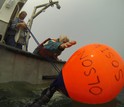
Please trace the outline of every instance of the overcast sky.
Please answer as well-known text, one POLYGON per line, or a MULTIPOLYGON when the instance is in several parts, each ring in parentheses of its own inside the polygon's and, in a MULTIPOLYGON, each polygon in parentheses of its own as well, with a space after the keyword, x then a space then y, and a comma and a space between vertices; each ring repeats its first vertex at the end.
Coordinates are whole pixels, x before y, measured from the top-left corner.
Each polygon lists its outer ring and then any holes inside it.
MULTIPOLYGON (((68 37, 72 40, 76 40, 77 44, 74 46, 65 50, 61 55, 60 58, 64 60, 66 60, 79 48, 88 44, 93 43, 103 43, 112 47, 119 52, 119 53, 124 59, 124 0, 59 0, 59 5, 60 3, 61 8, 60 10, 56 8, 56 6, 48 8, 47 10, 34 19, 33 25, 31 30, 39 42, 41 42, 50 37, 51 38, 58 38, 60 34, 68 35, 68 37)), ((28 17, 27 15, 26 21, 29 19, 32 13, 34 6, 36 6, 40 4, 43 4, 48 2, 48 0, 28 0, 28 1, 22 10, 26 10, 28 13, 28 17)), ((37 45, 33 39, 31 37, 29 44, 29 51, 32 52, 37 46, 37 45)))

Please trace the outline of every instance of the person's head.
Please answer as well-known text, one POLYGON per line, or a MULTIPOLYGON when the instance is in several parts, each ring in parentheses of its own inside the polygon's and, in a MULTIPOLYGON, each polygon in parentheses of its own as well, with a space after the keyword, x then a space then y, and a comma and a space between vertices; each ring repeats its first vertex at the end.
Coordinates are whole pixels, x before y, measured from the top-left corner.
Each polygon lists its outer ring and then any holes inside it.
POLYGON ((22 11, 19 15, 19 18, 22 20, 24 20, 27 15, 27 12, 26 11, 22 11))
POLYGON ((64 35, 60 35, 59 39, 58 37, 59 41, 59 42, 63 42, 64 43, 69 42, 69 38, 68 37, 64 35))

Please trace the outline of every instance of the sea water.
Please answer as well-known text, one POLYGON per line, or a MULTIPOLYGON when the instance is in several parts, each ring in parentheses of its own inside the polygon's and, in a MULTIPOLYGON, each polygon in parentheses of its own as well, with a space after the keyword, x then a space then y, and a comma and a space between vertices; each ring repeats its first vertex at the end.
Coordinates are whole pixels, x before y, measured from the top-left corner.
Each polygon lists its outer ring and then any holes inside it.
POLYGON ((109 102, 102 104, 86 104, 77 102, 70 99, 65 96, 61 95, 58 93, 58 95, 56 94, 47 105, 47 107, 124 107, 124 88, 119 95, 113 100, 109 102))
MULTIPOLYGON (((24 106, 30 103, 40 96, 42 91, 43 91, 46 86, 47 85, 36 85, 24 82, 10 82, 6 83, 0 83, 0 107, 26 107, 24 106)), ((71 99, 58 92, 55 93, 48 104, 47 104, 42 107, 124 107, 124 88, 120 93, 115 99, 110 102, 103 104, 85 104, 74 101, 71 99)))

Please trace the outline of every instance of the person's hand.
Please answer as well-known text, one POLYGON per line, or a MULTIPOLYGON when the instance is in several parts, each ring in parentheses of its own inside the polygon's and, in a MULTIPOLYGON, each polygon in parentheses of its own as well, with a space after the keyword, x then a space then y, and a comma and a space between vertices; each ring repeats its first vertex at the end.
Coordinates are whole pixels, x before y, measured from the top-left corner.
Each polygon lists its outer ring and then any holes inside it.
POLYGON ((76 44, 76 41, 72 41, 65 43, 61 44, 61 48, 63 48, 63 49, 71 47, 71 46, 76 44))
POLYGON ((22 29, 26 29, 27 27, 26 23, 24 22, 20 23, 18 23, 17 26, 17 28, 22 29))

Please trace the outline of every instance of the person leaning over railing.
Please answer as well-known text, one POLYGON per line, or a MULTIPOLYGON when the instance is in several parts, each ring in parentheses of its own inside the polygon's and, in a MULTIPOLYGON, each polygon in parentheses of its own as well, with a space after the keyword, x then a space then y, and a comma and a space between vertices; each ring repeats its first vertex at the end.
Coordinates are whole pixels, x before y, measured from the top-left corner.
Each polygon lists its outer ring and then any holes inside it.
POLYGON ((49 39, 47 39, 43 42, 35 49, 33 53, 49 60, 59 60, 58 57, 62 52, 62 50, 63 52, 65 48, 67 48, 71 47, 71 46, 76 44, 76 41, 69 41, 69 38, 67 36, 63 35, 62 34, 59 38, 55 39, 47 38, 49 39))

